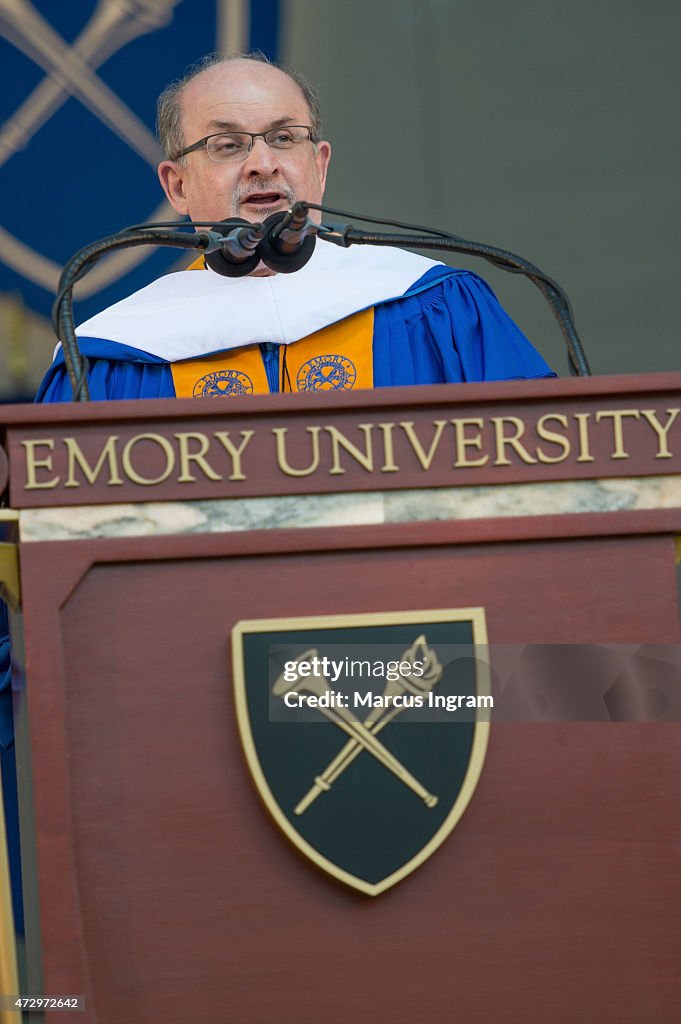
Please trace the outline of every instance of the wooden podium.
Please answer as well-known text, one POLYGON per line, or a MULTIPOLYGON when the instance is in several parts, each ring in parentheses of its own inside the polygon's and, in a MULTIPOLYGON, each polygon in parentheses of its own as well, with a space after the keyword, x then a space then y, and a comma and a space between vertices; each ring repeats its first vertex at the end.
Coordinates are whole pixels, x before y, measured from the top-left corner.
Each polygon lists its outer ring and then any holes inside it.
POLYGON ((85 1012, 48 1012, 45 1021, 102 1024, 213 1021, 229 1024, 377 1024, 602 1021, 669 1024, 678 1017, 681 744, 678 725, 661 711, 657 721, 615 721, 606 713, 580 721, 491 721, 487 756, 471 802, 451 835, 420 868, 376 898, 362 894, 321 872, 286 840, 261 802, 249 774, 235 719, 230 643, 238 621, 482 608, 493 645, 618 645, 633 654, 644 645, 680 644, 675 538, 681 533, 681 374, 192 401, 157 401, 4 408, 0 490, 9 485, 1 563, 6 594, 21 610, 12 616, 28 971, 25 992, 84 997, 85 1012))

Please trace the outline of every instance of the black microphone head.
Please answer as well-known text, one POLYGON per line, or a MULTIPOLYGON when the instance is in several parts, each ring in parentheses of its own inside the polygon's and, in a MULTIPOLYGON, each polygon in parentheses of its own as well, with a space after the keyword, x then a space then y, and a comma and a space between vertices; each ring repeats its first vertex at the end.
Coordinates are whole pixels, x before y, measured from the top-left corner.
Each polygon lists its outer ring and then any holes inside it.
MULTIPOLYGON (((260 262, 260 257, 256 251, 253 255, 244 260, 239 261, 231 259, 223 250, 216 250, 205 255, 205 262, 209 268, 220 275, 234 278, 248 275, 254 271, 260 262)), ((226 237, 233 229, 245 226, 252 227, 252 223, 242 218, 228 218, 212 226, 211 230, 226 237)))
POLYGON ((268 216, 263 223, 265 230, 265 236, 258 246, 257 250, 259 258, 272 270, 279 273, 290 273, 300 270, 310 259, 316 246, 316 234, 306 236, 297 249, 291 253, 281 253, 276 247, 277 242, 270 237, 273 228, 289 215, 287 211, 281 211, 268 216))
POLYGON ((216 250, 206 254, 204 258, 207 266, 212 270, 220 275, 235 278, 248 275, 254 271, 260 262, 260 258, 257 253, 245 260, 240 262, 236 262, 230 259, 220 250, 216 250))
POLYGON ((293 204, 289 212, 290 222, 289 227, 293 229, 302 229, 308 221, 309 207, 307 202, 303 200, 296 200, 293 204))

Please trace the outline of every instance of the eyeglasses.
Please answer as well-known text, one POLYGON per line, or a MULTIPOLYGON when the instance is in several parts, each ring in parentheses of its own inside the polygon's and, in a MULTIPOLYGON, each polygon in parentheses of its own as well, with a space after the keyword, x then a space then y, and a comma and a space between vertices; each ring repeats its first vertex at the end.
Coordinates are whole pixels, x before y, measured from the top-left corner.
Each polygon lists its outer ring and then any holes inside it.
POLYGON ((238 132, 215 133, 204 138, 180 151, 171 159, 175 160, 205 146, 209 158, 216 162, 240 162, 246 159, 252 148, 256 139, 262 138, 269 147, 276 150, 288 150, 305 141, 317 141, 312 138, 312 128, 305 126, 287 126, 272 129, 264 133, 238 132))

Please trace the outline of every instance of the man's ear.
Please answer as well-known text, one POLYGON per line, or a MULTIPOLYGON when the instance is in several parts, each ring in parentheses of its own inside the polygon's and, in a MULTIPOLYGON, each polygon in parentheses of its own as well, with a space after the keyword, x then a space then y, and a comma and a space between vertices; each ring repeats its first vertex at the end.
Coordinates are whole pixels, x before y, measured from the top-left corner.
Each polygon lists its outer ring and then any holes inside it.
POLYGON ((331 146, 329 142, 325 141, 320 141, 316 146, 315 160, 320 178, 320 182, 322 193, 324 192, 331 151, 331 146))
POLYGON ((175 161, 165 160, 158 165, 158 174, 161 185, 170 204, 180 214, 185 216, 188 212, 188 204, 185 196, 183 168, 175 161))

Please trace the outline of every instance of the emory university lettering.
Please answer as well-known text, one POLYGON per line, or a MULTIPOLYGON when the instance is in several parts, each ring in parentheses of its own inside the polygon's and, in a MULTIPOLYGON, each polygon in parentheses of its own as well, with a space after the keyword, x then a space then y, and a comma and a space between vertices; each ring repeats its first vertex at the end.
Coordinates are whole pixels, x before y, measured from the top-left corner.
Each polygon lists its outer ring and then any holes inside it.
POLYGON ((102 488, 102 501, 116 501, 109 488, 159 488, 158 499, 164 484, 182 485, 184 492, 201 491, 201 495, 245 494, 264 466, 275 471, 289 491, 300 480, 299 491, 334 489, 333 478, 346 477, 349 489, 356 482, 362 489, 401 486, 444 486, 459 483, 547 479, 547 467, 554 467, 552 479, 588 463, 588 476, 616 476, 618 464, 633 458, 637 472, 644 474, 679 472, 674 466, 681 455, 680 407, 614 408, 541 412, 534 416, 525 409, 522 415, 491 415, 380 419, 356 423, 350 414, 332 416, 337 422, 314 424, 281 418, 282 425, 225 430, 155 430, 135 433, 118 423, 115 433, 81 431, 72 424, 68 436, 35 436, 35 427, 14 446, 23 452, 23 492, 53 492, 88 490, 88 501, 102 488))

